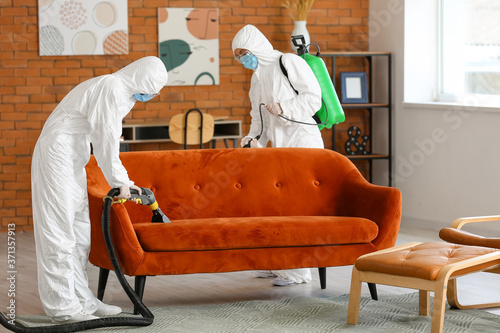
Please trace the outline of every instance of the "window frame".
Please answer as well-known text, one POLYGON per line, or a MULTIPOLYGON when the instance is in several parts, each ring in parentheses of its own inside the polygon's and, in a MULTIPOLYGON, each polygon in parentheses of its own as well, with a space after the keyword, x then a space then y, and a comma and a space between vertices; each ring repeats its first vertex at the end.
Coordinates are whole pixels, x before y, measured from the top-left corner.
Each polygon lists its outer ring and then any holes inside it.
MULTIPOLYGON (((449 19, 453 20, 460 21, 460 13, 466 10, 463 8, 456 8, 457 12, 450 13, 445 6, 454 6, 459 5, 464 6, 467 0, 437 0, 438 4, 437 13, 438 11, 438 20, 437 24, 438 32, 438 91, 437 100, 440 102, 455 102, 466 105, 472 105, 489 107, 497 105, 500 105, 500 95, 469 93, 465 91, 465 81, 466 67, 465 60, 459 56, 466 54, 466 48, 464 43, 458 43, 449 42, 449 38, 458 38, 455 36, 461 36, 465 35, 466 30, 449 32, 450 27, 446 25, 445 20, 449 19), (452 61, 459 63, 461 58, 461 71, 457 71, 456 68, 447 64, 452 61), (447 52, 455 54, 450 56, 446 54, 447 52), (444 72, 448 70, 448 74, 444 72)), ((464 26, 457 23, 452 28, 464 26)), ((500 73, 500 64, 497 69, 500 73)))

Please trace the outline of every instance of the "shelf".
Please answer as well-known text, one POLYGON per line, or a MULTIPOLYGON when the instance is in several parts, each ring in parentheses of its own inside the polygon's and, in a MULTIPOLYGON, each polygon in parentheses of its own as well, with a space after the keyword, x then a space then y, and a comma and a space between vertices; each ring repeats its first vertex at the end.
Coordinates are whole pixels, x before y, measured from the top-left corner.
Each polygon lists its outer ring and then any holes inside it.
MULTIPOLYGON (((161 142, 170 142, 172 141, 169 136, 169 119, 165 120, 160 120, 153 122, 125 122, 122 127, 123 143, 138 143, 161 142)), ((222 139, 237 139, 241 137, 241 120, 234 120, 214 119, 214 133, 213 140, 222 139)))
MULTIPOLYGON (((362 116, 367 117, 368 121, 367 128, 363 128, 364 132, 369 134, 369 139, 366 150, 371 152, 373 148, 373 140, 377 140, 378 136, 386 134, 387 140, 386 148, 380 150, 389 152, 386 154, 379 154, 373 153, 365 155, 358 154, 352 155, 347 153, 348 149, 339 148, 349 160, 364 160, 368 162, 369 182, 373 177, 373 168, 372 161, 377 160, 383 160, 387 161, 388 181, 388 186, 392 186, 392 104, 392 52, 355 52, 357 51, 337 52, 324 51, 319 55, 325 59, 330 58, 331 68, 330 74, 334 83, 341 72, 338 67, 337 60, 342 57, 363 57, 366 59, 361 59, 363 64, 357 67, 363 66, 363 71, 366 73, 368 80, 367 84, 369 93, 368 100, 379 102, 365 103, 347 103, 341 104, 342 108, 346 110, 345 114, 347 119, 349 115, 348 109, 358 109, 362 110, 362 116), (378 117, 380 112, 386 112, 387 125, 383 132, 377 131, 381 124, 379 120, 385 119, 383 114, 374 120, 374 117, 378 117), (379 84, 387 88, 379 91, 379 94, 375 94, 376 89, 373 89, 375 84, 379 84), (380 77, 374 73, 385 73, 380 75, 381 80, 376 80, 380 77)), ((334 151, 337 147, 336 143, 337 137, 335 125, 332 128, 332 148, 334 151)), ((347 132, 348 140, 346 143, 352 144, 351 140, 353 139, 359 143, 358 137, 349 137, 352 133, 347 132)), ((356 124, 352 121, 347 121, 348 127, 356 124)), ((346 66, 344 61, 340 61, 341 66, 346 66)), ((344 125, 341 130, 346 130, 344 125)), ((343 139, 344 133, 339 138, 343 139)), ((345 67, 352 71, 351 67, 345 67)))
POLYGON ((340 105, 344 108, 388 108, 390 104, 386 103, 363 103, 361 104, 342 104, 340 105))
POLYGON ((384 56, 391 55, 391 52, 358 52, 354 51, 350 52, 349 51, 345 52, 327 51, 323 51, 325 52, 320 53, 320 56, 331 56, 335 57, 344 56, 384 56))
POLYGON ((346 157, 350 159, 388 159, 390 156, 387 154, 368 154, 366 155, 343 155, 346 157))

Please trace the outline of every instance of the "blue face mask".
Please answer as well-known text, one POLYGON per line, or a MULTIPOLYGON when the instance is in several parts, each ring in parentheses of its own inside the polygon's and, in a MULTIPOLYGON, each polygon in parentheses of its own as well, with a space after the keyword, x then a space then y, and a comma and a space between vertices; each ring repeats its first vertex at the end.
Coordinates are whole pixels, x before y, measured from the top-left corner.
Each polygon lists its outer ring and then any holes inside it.
POLYGON ((148 101, 157 96, 159 94, 143 94, 137 93, 139 94, 134 94, 133 96, 137 101, 144 102, 148 101))
POLYGON ((251 54, 253 53, 248 52, 239 58, 239 60, 243 65, 244 67, 248 69, 254 70, 256 69, 258 65, 258 61, 255 55, 251 54))

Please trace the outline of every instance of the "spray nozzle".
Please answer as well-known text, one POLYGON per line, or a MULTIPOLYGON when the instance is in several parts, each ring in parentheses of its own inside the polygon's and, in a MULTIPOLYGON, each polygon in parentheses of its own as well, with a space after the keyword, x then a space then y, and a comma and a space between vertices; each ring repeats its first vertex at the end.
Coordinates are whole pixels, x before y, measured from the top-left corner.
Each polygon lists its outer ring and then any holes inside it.
MULTIPOLYGON (((263 131, 263 125, 262 110, 262 106, 266 106, 265 105, 264 103, 260 103, 259 107, 259 111, 261 123, 261 129, 260 134, 255 137, 254 139, 258 141, 262 135, 263 131)), ((242 147, 245 148, 250 148, 251 146, 251 141, 253 140, 250 140, 247 144, 242 147)))
POLYGON ((306 44, 304 35, 298 35, 294 36, 291 36, 292 43, 297 47, 297 55, 302 56, 309 53, 308 48, 310 45, 314 45, 317 47, 318 51, 317 50, 316 56, 320 56, 320 50, 318 45, 314 43, 306 44))
POLYGON ((305 41, 305 37, 302 35, 297 35, 295 36, 291 36, 292 43, 297 47, 297 52, 299 56, 301 56, 307 53, 308 53, 307 46, 305 41))

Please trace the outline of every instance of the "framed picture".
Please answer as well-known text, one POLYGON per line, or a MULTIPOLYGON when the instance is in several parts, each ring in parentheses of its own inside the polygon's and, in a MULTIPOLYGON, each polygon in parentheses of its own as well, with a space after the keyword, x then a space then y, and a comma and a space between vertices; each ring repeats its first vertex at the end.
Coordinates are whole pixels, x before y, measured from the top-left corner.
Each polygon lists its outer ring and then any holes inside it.
POLYGON ((167 86, 219 85, 219 13, 218 8, 182 8, 160 7, 158 11, 158 43, 159 57, 163 62, 168 71, 168 81, 167 86))
POLYGON ((128 25, 128 2, 124 0, 103 1, 99 0, 77 0, 66 1, 38 0, 38 24, 39 56, 104 55, 129 54, 128 25))
POLYGON ((350 104, 351 103, 368 103, 367 80, 365 72, 340 72, 341 97, 342 103, 350 104))

